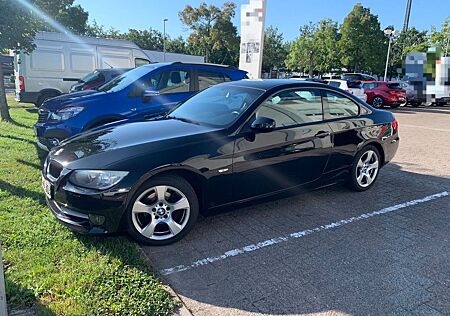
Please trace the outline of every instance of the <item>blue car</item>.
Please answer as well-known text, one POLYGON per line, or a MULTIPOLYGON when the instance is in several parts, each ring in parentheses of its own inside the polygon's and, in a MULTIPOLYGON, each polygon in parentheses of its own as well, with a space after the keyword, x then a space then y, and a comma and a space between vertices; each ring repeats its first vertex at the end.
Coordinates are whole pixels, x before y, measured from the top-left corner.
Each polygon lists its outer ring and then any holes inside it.
POLYGON ((50 99, 43 103, 38 112, 38 121, 35 125, 35 132, 38 139, 38 146, 44 150, 48 150, 57 145, 63 140, 87 130, 101 126, 105 124, 125 119, 132 120, 140 120, 150 118, 164 113, 171 109, 180 102, 185 100, 197 92, 215 84, 247 78, 247 72, 228 66, 205 64, 192 64, 176 62, 174 63, 158 63, 142 66, 117 77, 95 90, 89 90, 69 94, 50 99))

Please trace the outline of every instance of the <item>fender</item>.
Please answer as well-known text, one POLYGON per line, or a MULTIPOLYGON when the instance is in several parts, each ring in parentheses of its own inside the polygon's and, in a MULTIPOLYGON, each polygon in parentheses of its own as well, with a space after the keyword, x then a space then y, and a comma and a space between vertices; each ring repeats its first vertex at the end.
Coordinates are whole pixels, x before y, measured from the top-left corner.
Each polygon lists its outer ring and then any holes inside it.
POLYGON ((103 122, 108 123, 109 123, 126 119, 127 118, 119 115, 106 115, 104 116, 98 117, 92 121, 86 124, 82 131, 85 131, 93 128, 98 124, 103 122))

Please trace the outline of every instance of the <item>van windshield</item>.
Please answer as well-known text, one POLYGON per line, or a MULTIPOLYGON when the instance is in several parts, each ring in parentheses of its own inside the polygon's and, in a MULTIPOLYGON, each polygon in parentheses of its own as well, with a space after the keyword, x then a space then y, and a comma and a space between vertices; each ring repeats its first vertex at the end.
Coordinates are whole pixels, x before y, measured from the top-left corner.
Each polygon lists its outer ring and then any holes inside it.
POLYGON ((139 79, 147 74, 159 66, 142 66, 144 67, 139 67, 129 71, 115 78, 101 86, 98 90, 104 92, 111 93, 120 91, 132 84, 139 79))

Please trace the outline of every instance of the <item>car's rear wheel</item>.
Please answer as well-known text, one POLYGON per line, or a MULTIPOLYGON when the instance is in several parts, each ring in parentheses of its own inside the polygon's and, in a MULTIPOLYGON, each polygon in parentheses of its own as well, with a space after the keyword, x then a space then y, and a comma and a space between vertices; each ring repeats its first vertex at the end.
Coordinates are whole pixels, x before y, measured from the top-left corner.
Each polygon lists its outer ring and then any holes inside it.
POLYGON ((167 175, 163 176, 158 176, 145 183, 135 194, 127 210, 127 221, 129 233, 139 242, 151 245, 164 245, 172 243, 184 237, 192 227, 196 221, 199 211, 199 206, 197 197, 195 191, 189 183, 184 179, 180 177, 172 175, 167 175))
POLYGON ((417 101, 413 101, 412 103, 411 101, 411 105, 414 107, 419 107, 422 103, 417 101))
POLYGON ((381 161, 379 152, 376 147, 370 145, 363 148, 356 156, 353 163, 350 176, 349 183, 350 188, 357 191, 364 191, 370 188, 375 182, 378 176, 381 161))
POLYGON ((376 108, 383 108, 384 104, 384 102, 383 98, 382 98, 378 96, 377 96, 375 97, 374 97, 372 101, 372 105, 376 108))
POLYGON ((59 96, 60 95, 56 92, 48 91, 50 92, 45 92, 40 95, 36 103, 35 104, 36 107, 41 107, 44 102, 52 98, 59 96))

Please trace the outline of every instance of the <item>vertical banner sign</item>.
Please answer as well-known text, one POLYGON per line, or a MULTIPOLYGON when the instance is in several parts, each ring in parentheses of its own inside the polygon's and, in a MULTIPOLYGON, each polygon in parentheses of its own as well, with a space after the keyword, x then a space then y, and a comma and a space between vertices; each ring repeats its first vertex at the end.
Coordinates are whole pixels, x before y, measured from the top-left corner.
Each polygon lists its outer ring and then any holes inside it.
POLYGON ((266 0, 250 0, 249 4, 241 6, 241 34, 240 55, 239 68, 248 72, 248 76, 253 79, 261 78, 262 57, 263 55, 265 14, 266 10, 266 0))

